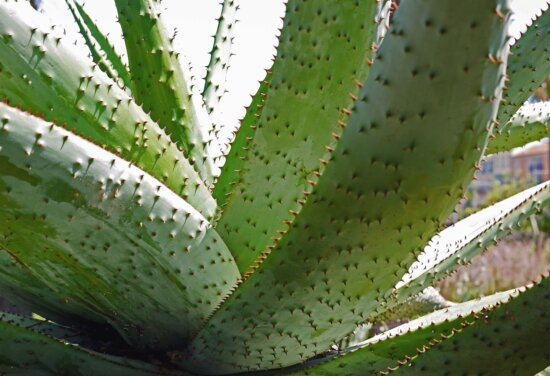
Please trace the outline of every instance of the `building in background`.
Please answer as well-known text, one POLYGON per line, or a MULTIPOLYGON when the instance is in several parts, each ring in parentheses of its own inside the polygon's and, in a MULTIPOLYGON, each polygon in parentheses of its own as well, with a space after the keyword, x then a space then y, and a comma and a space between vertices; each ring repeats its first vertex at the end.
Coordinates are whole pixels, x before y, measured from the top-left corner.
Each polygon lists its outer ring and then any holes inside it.
POLYGON ((546 139, 543 141, 521 149, 516 150, 511 153, 512 162, 511 167, 511 174, 513 179, 516 180, 530 181, 535 184, 537 184, 550 179, 550 139, 546 139))
POLYGON ((472 193, 472 200, 470 204, 474 207, 476 207, 484 201, 487 193, 491 191, 495 184, 505 184, 510 182, 512 174, 511 173, 512 155, 508 152, 489 155, 480 164, 481 169, 476 173, 475 178, 470 184, 469 189, 472 193))
POLYGON ((533 143, 521 148, 518 148, 510 152, 505 152, 487 156, 481 163, 480 168, 468 189, 470 193, 469 206, 477 207, 485 202, 487 194, 491 192, 496 185, 502 185, 515 183, 526 188, 550 179, 550 139, 547 138, 541 141, 533 143))

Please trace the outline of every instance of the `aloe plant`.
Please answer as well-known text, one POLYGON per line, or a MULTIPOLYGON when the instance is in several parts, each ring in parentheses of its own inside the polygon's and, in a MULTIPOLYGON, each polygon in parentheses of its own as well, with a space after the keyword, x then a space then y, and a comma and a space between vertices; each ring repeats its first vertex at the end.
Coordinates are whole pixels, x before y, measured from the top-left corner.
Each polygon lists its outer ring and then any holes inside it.
POLYGON ((458 374, 533 374, 550 366, 550 280, 547 274, 526 287, 455 305, 434 297, 429 287, 457 269, 550 202, 550 182, 544 182, 477 213, 446 229, 444 224, 486 154, 513 148, 549 135, 547 104, 522 105, 550 71, 548 50, 544 43, 550 34, 550 12, 543 12, 516 42, 508 34, 511 16, 507 0, 410 0, 404 1, 288 0, 276 56, 251 103, 219 172, 220 151, 225 141, 216 138, 222 126, 211 114, 224 98, 238 8, 234 0, 223 0, 204 86, 194 85, 163 21, 163 8, 157 0, 114 0, 125 40, 128 66, 77 0, 65 0, 91 53, 81 57, 62 33, 25 1, 2 0, 0 8, 0 296, 36 314, 35 318, 0 312, 0 374, 216 375, 221 374, 357 375, 395 373, 458 374), (389 317, 417 319, 352 346, 331 350, 357 328, 389 317))

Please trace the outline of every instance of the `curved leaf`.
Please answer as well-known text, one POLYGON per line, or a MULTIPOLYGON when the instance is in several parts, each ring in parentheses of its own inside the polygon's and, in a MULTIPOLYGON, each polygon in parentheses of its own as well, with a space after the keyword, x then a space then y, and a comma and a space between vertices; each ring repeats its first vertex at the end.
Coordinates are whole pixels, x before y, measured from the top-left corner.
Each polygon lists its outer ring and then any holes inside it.
POLYGON ((459 304, 429 314, 375 336, 361 343, 343 350, 341 353, 308 362, 304 365, 296 367, 299 371, 294 372, 290 370, 284 373, 295 375, 342 376, 358 376, 378 374, 410 354, 414 354, 416 350, 433 340, 439 341, 443 337, 448 336, 463 324, 470 321, 482 311, 507 301, 518 291, 512 290, 459 304))
POLYGON ((550 136, 549 120, 550 110, 550 102, 538 102, 540 103, 525 104, 512 118, 509 122, 499 128, 494 134, 495 138, 490 141, 485 152, 486 155, 511 150, 511 149, 525 145, 530 142, 537 141, 550 136))
POLYGON ((136 100, 167 133, 192 163, 204 182, 209 186, 213 185, 215 169, 213 160, 214 156, 209 147, 218 140, 208 140, 212 125, 206 110, 197 101, 189 87, 178 60, 178 54, 174 51, 161 17, 160 2, 153 0, 115 0, 119 20, 124 36, 132 81, 132 92, 136 100))
POLYGON ((383 321, 385 322, 395 320, 416 318, 416 317, 433 312, 433 311, 452 306, 455 304, 447 300, 433 287, 429 286, 424 289, 417 294, 411 296, 390 309, 377 316, 376 317, 377 322, 383 321))
POLYGON ((548 349, 548 340, 550 333, 550 278, 546 277, 538 284, 531 286, 507 303, 496 306, 487 312, 475 316, 461 328, 457 327, 454 334, 426 344, 416 353, 411 352, 407 358, 396 364, 395 374, 414 375, 436 374, 447 375, 464 375, 464 370, 476 374, 507 375, 532 375, 550 363, 550 353, 548 349))
POLYGON ((47 287, 63 297, 67 305, 74 305, 94 314, 98 321, 109 323, 133 346, 154 348, 160 350, 181 345, 193 334, 240 276, 229 251, 204 217, 160 182, 136 167, 108 152, 54 125, 0 104, 0 246, 47 287))
MULTIPOLYGON (((370 330, 372 327, 380 323, 389 323, 393 324, 392 321, 400 321, 404 319, 413 319, 422 315, 431 313, 437 310, 452 306, 456 303, 447 300, 434 288, 430 286, 426 288, 419 293, 410 297, 378 315, 375 318, 376 322, 367 322, 360 325, 349 335, 337 344, 340 348, 352 346, 364 341, 368 338, 370 330)), ((388 305, 385 301, 382 305, 388 305)))
POLYGON ((254 132, 257 128, 258 124, 269 88, 269 83, 273 72, 268 70, 264 79, 261 83, 248 108, 233 141, 229 152, 213 191, 213 195, 222 210, 229 198, 238 179, 240 171, 244 168, 251 141, 253 140, 254 132))
POLYGON ((103 326, 87 326, 79 324, 78 329, 73 326, 64 326, 48 320, 42 319, 37 319, 7 312, 0 312, 0 320, 12 324, 31 329, 48 336, 80 346, 106 353, 112 351, 119 355, 128 352, 132 352, 117 333, 112 328, 103 326))
MULTIPOLYGON (((192 355, 182 363, 186 369, 215 374, 275 368, 301 362, 323 351, 353 330, 387 297, 408 266, 452 210, 473 175, 495 116, 504 79, 505 64, 508 53, 507 30, 509 15, 500 16, 506 9, 506 1, 486 0, 409 0, 401 3, 381 46, 339 142, 322 174, 311 182, 315 187, 294 220, 266 252, 268 257, 257 257, 256 269, 221 306, 195 338, 188 350, 192 355), (453 96, 438 95, 443 90, 452 90, 453 96)), ((277 190, 293 195, 289 175, 279 182, 282 174, 269 176, 268 169, 287 170, 289 164, 265 158, 253 169, 269 182, 269 196, 248 192, 241 219, 232 223, 232 235, 263 234, 260 221, 275 219, 265 205, 279 199, 277 190), (252 211, 249 203, 255 205, 265 204, 252 211), (244 227, 242 218, 250 219, 244 227)), ((268 104, 276 84, 288 88, 282 81, 276 81, 278 54, 269 94, 261 117, 268 116, 268 104)), ((230 232, 222 226, 229 218, 226 212, 217 226, 224 237, 230 232)), ((291 8, 305 9, 305 4, 289 2, 291 8)), ((316 20, 331 20, 321 11, 316 20)), ((308 2, 316 13, 318 2, 308 2)), ((280 133, 280 143, 287 139, 286 133, 280 133)), ((308 153, 310 149, 303 147, 299 152, 308 153)), ((268 141, 266 148, 276 150, 268 141)))
POLYGON ((93 61, 98 64, 101 69, 111 78, 116 81, 120 79, 122 82, 120 86, 129 90, 131 86, 130 76, 124 64, 113 47, 81 5, 75 0, 65 0, 68 7, 91 54, 93 61))
POLYGON ((65 296, 55 290, 48 287, 23 264, 15 256, 0 248, 0 296, 19 307, 24 307, 36 312, 49 319, 60 323, 85 325, 91 323, 102 323, 103 320, 84 306, 80 306, 66 303, 65 296))
POLYGON ((11 376, 24 375, 56 376, 61 375, 106 375, 129 376, 163 375, 186 376, 182 373, 170 371, 154 365, 139 361, 106 355, 91 351, 63 340, 51 337, 21 323, 15 323, 0 317, 0 373, 11 376))
POLYGON ((550 181, 528 189, 511 197, 478 212, 449 227, 433 237, 422 253, 418 257, 416 262, 411 265, 408 271, 397 285, 391 297, 372 314, 369 320, 377 320, 377 315, 382 313, 443 278, 460 266, 468 262, 487 247, 492 244, 500 237, 508 233, 511 229, 533 213, 540 211, 546 206, 550 204, 550 181))
POLYGON ((75 55, 62 34, 57 32, 44 16, 34 10, 27 2, 7 3, 1 2, 0 7, 0 56, 0 99, 7 101, 13 106, 19 106, 58 124, 62 125, 108 149, 112 150, 157 178, 185 199, 208 219, 214 214, 216 204, 209 192, 193 168, 158 125, 153 122, 133 100, 110 79, 90 60, 75 55))
POLYGON ((207 66, 207 70, 203 94, 206 106, 209 112, 213 111, 219 103, 226 90, 226 78, 232 53, 233 42, 235 25, 237 21, 237 13, 238 7, 235 0, 223 0, 222 4, 221 13, 219 18, 212 49, 210 53, 210 60, 207 66))
POLYGON ((331 0, 305 2, 292 0, 287 3, 284 24, 270 82, 269 94, 266 98, 246 154, 231 195, 224 203, 225 207, 216 228, 233 253, 242 274, 255 267, 254 260, 270 248, 286 226, 283 222, 289 221, 289 211, 296 212, 300 210, 302 201, 311 190, 310 182, 315 179, 329 155, 326 146, 332 147, 341 131, 349 108, 369 70, 368 59, 372 59, 373 53, 370 47, 376 36, 376 18, 378 7, 377 1, 363 1, 359 2, 331 0), (253 213, 263 213, 259 217, 253 213))
POLYGON ((547 47, 550 43, 550 13, 546 4, 546 9, 540 11, 540 15, 516 41, 511 48, 510 52, 510 56, 508 60, 507 73, 508 78, 507 87, 503 94, 503 102, 500 106, 497 118, 500 125, 505 125, 536 89, 550 73, 550 52, 547 47))
POLYGON ((55 338, 72 341, 73 338, 78 338, 79 332, 71 328, 62 326, 46 320, 38 320, 33 318, 7 312, 0 312, 0 321, 23 327, 28 328, 32 328, 33 330, 55 338))

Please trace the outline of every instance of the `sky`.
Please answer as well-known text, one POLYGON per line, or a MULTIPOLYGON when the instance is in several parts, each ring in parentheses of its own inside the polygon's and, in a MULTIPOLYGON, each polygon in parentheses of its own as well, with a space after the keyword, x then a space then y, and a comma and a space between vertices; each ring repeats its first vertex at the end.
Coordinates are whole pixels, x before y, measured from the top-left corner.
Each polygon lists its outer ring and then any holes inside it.
MULTIPOLYGON (((235 0, 240 7, 235 32, 234 56, 231 60, 231 66, 228 76, 228 91, 217 111, 215 121, 226 124, 225 137, 231 137, 231 133, 238 127, 240 118, 244 116, 245 110, 265 73, 264 69, 268 68, 275 53, 277 29, 281 27, 284 13, 284 0, 235 0)), ((197 87, 202 87, 201 79, 205 74, 212 42, 216 27, 216 20, 221 9, 220 0, 164 0, 162 5, 166 8, 165 21, 169 29, 177 30, 174 48, 184 56, 184 64, 190 64, 194 78, 198 78, 197 87)), ((81 2, 102 31, 109 34, 110 40, 118 51, 123 55, 124 45, 121 31, 116 19, 116 11, 113 0, 76 0, 81 2)), ((532 17, 542 9, 547 7, 546 0, 509 0, 515 14, 511 32, 516 38, 528 26, 532 17)), ((85 51, 81 38, 77 36, 77 30, 65 5, 65 0, 43 0, 44 11, 58 24, 62 25, 79 40, 80 47, 85 51)))

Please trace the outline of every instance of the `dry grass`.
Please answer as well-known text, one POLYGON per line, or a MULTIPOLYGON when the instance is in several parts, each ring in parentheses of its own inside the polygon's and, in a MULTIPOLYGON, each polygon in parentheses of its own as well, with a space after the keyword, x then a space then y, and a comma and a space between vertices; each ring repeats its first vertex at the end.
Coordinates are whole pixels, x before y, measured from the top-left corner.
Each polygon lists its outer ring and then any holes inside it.
POLYGON ((525 237, 521 239, 516 239, 509 237, 502 240, 496 245, 491 247, 482 254, 475 257, 469 265, 465 265, 441 282, 438 286, 443 296, 451 301, 460 302, 527 284, 536 279, 542 274, 550 271, 550 237, 546 236, 536 240, 525 237))

